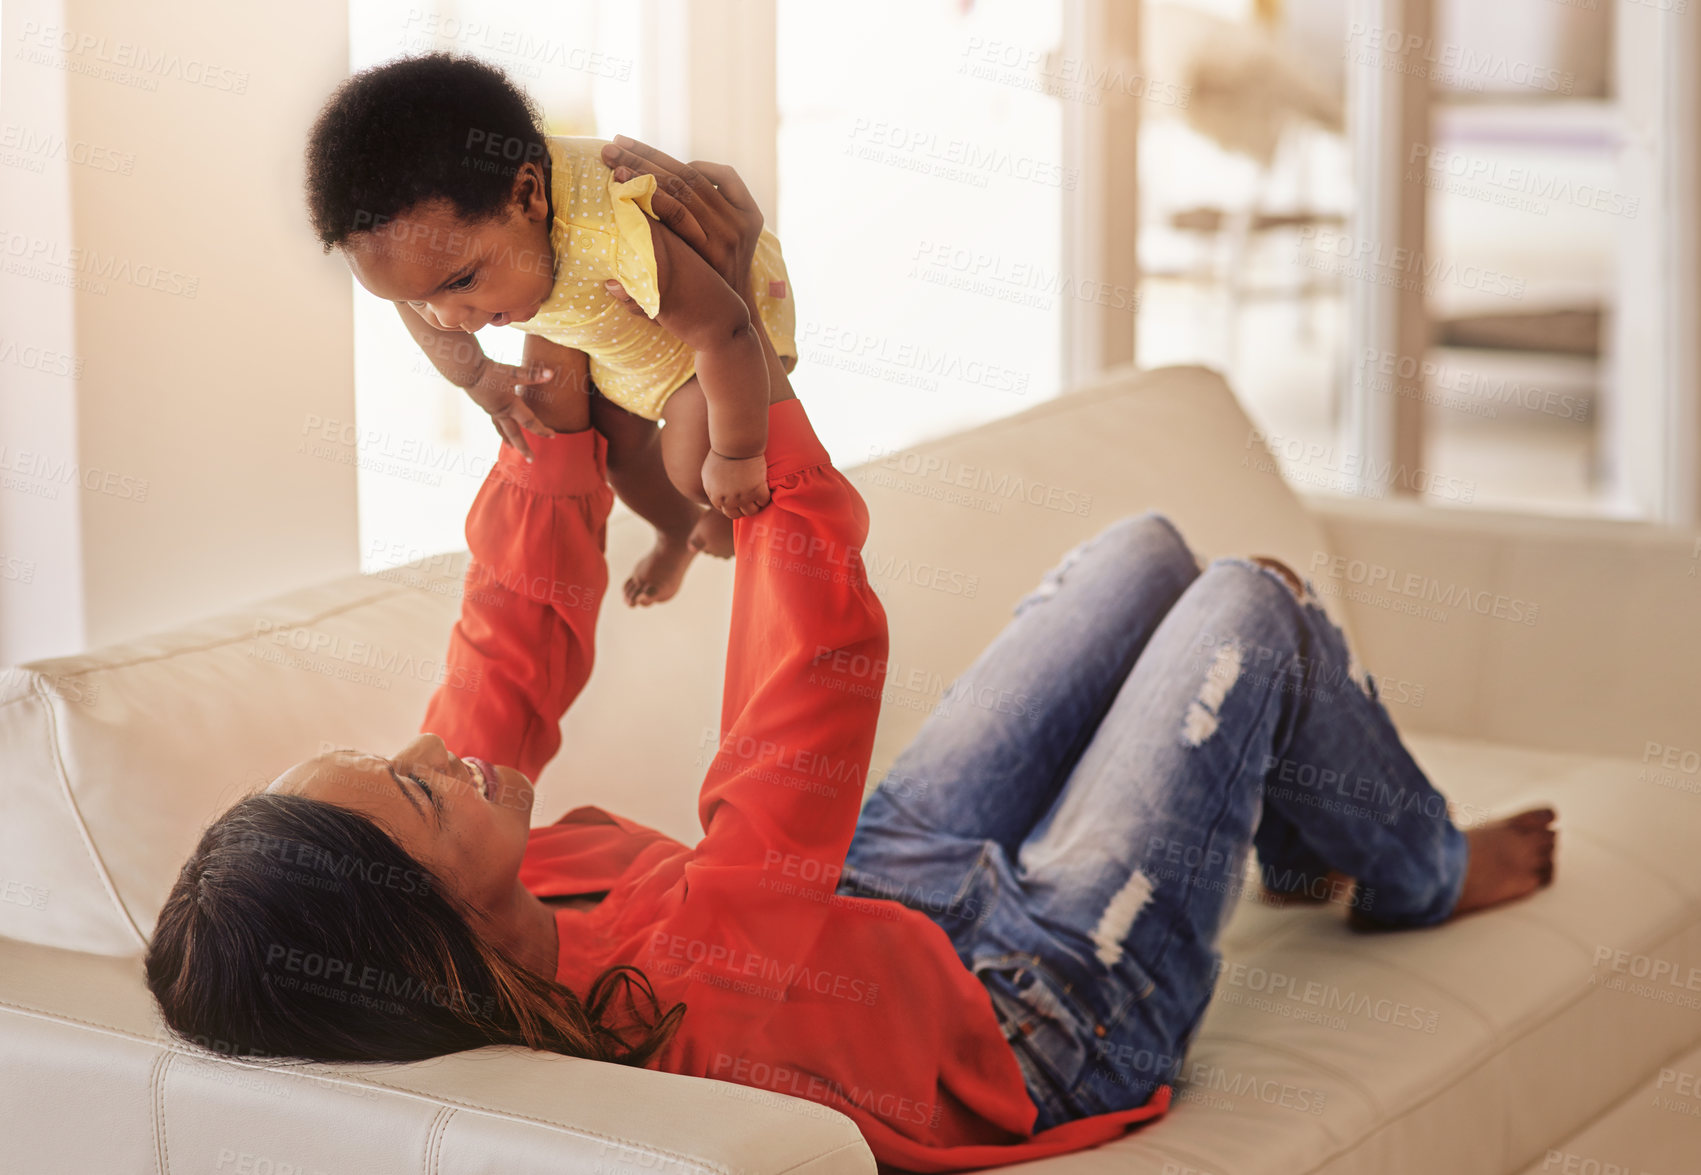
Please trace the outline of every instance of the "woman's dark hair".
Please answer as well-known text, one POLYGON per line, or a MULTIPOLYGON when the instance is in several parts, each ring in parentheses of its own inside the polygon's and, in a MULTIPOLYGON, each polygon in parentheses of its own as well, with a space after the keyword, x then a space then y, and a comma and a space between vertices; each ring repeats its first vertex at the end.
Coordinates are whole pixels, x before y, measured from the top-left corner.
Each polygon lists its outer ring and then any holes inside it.
POLYGON ((345 808, 300 796, 259 793, 240 800, 205 831, 165 901, 145 961, 146 979, 170 1028, 195 1044, 230 1055, 322 1061, 410 1061, 502 1043, 600 1060, 642 1065, 664 1045, 685 1013, 682 1003, 664 1013, 645 975, 627 964, 600 974, 584 997, 523 967, 476 932, 460 903, 373 821, 345 808))
POLYGON ((439 52, 395 59, 352 75, 339 85, 314 122, 306 150, 306 192, 311 222, 326 252, 343 245, 351 235, 374 229, 423 201, 448 199, 462 219, 475 223, 498 216, 510 202, 515 172, 530 160, 548 168, 548 156, 535 105, 499 68, 471 57, 439 52))

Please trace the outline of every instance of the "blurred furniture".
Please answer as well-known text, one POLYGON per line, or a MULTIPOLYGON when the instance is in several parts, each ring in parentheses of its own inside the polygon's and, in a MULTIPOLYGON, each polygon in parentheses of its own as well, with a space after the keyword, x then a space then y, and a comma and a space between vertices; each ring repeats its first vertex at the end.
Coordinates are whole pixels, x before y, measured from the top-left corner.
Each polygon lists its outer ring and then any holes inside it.
MULTIPOLYGON (((874 757, 877 776, 915 733, 943 688, 996 635, 1017 599, 1070 547, 1123 515, 1156 508, 1172 515, 1201 555, 1271 553, 1302 570, 1345 624, 1384 699, 1461 818, 1481 818, 1539 800, 1558 804, 1564 831, 1555 886, 1528 901, 1425 932, 1355 936, 1336 907, 1276 910, 1247 897, 1235 910, 1224 940, 1227 964, 1169 1117, 1114 1143, 1045 1163, 1056 1172, 1234 1172, 1235 1175, 1501 1175, 1565 1149, 1568 1134, 1605 1129, 1616 1102, 1644 1097, 1663 1069, 1701 1045, 1701 1015, 1665 996, 1701 966, 1701 797, 1683 756, 1700 749, 1701 644, 1691 541, 1637 527, 1403 509, 1404 504, 1301 501, 1219 376, 1199 368, 1127 370, 1020 415, 920 446, 853 471, 873 514, 867 562, 891 618, 893 667, 874 757), (1400 606, 1439 584, 1451 599, 1441 621, 1400 606)), ((288 765, 333 745, 389 750, 413 735, 457 611, 460 557, 291 592, 253 608, 0 677, 0 1168, 22 1175, 260 1171, 518 1175, 596 1170, 828 1175, 874 1164, 849 1119, 816 1104, 755 1089, 500 1047, 401 1066, 308 1065, 277 1069, 192 1048, 162 1030, 138 960, 163 897, 205 821, 288 765)), ((540 776, 540 823, 581 802, 601 804, 691 842, 697 788, 717 727, 731 567, 704 560, 666 607, 635 611, 607 601, 599 630, 599 666, 564 726, 567 752, 540 776), (632 697, 669 718, 629 737, 632 697)), ((1640 1135, 1667 1148, 1695 1142, 1698 1119, 1622 1103, 1640 1135)), ((609 558, 618 575, 648 544, 637 520, 610 523, 609 558)))
POLYGON ((1305 309, 1298 319, 1302 339, 1309 337, 1314 300, 1339 289, 1339 279, 1306 265, 1316 229, 1344 227, 1345 213, 1313 203, 1314 133, 1339 137, 1343 129, 1343 95, 1339 87, 1319 82, 1316 68, 1284 36, 1273 8, 1257 21, 1231 21, 1189 6, 1165 3, 1148 7, 1151 43, 1145 55, 1155 71, 1172 76, 1186 99, 1178 111, 1186 125, 1225 152, 1251 161, 1256 174, 1245 200, 1175 210, 1167 217, 1169 228, 1201 238, 1203 264, 1149 275, 1204 283, 1222 289, 1222 354, 1230 371, 1236 364, 1239 314, 1246 301, 1297 297, 1305 309), (1297 281, 1261 282, 1252 276, 1253 253, 1260 243, 1277 235, 1295 240, 1297 281), (1293 181, 1294 191, 1280 212, 1270 210, 1272 182, 1278 172, 1293 181))

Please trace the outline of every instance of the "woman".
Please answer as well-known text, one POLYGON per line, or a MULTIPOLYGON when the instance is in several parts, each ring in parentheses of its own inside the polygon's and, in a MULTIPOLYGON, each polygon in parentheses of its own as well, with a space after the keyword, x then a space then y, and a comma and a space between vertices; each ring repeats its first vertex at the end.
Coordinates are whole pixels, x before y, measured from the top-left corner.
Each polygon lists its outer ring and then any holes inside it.
MULTIPOLYGON (((769 507, 735 524, 736 574, 720 748, 700 792, 704 838, 693 848, 592 806, 530 832, 531 779, 559 747, 559 721, 590 673, 597 606, 606 587, 604 444, 585 420, 542 418, 559 435, 533 440, 533 466, 505 448, 468 517, 469 586, 448 659, 480 689, 438 691, 416 740, 390 758, 339 751, 300 763, 209 827, 166 901, 146 963, 150 985, 175 1030, 249 1055, 404 1061, 502 1042, 728 1080, 814 1099, 851 1115, 880 1161, 910 1170, 949 1170, 1039 1157, 1102 1142, 1161 1112, 1214 985, 1217 939, 1252 846, 1275 889, 1313 895, 1333 871, 1356 880, 1352 916, 1361 926, 1420 927, 1532 892, 1551 879, 1554 835, 1546 808, 1461 835, 1306 586, 1275 561, 1218 560, 1202 570, 1172 526, 1154 514, 1124 520, 1064 556, 951 691, 866 804, 860 805, 888 651, 885 618, 858 557, 868 524, 861 497, 829 463, 795 398, 770 407, 769 507)), ((657 211, 725 276, 746 274, 761 217, 731 170, 682 165, 634 143, 618 162, 663 178, 657 211)))

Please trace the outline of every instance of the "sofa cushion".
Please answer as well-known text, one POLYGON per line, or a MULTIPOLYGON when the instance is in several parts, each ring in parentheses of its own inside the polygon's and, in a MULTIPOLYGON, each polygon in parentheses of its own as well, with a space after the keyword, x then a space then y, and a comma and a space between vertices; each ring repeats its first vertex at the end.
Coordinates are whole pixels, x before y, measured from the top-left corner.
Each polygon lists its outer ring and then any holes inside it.
MULTIPOLYGON (((1688 866, 1701 835, 1701 803, 1642 776, 1641 764, 1430 737, 1410 740, 1420 762, 1469 820, 1547 800, 1560 808, 1562 836, 1556 885, 1525 902, 1427 931, 1365 936, 1346 931, 1339 908, 1272 909, 1247 894, 1224 932, 1225 968, 1168 1117, 1113 1144, 1016 1168, 1124 1175, 1482 1175, 1519 1170, 1555 1151, 1611 1161, 1619 1145, 1562 1141, 1665 1068, 1700 1070, 1671 1060, 1701 1041, 1701 878, 1688 866)), ((166 1050, 134 959, 101 958, 0 939, 0 1131, 17 1154, 51 1146, 58 1170, 120 1169, 110 1156, 145 1144, 159 1130, 191 1168, 215 1169, 225 1151, 300 1163, 303 1170, 358 1169, 372 1123, 404 1155, 425 1147, 435 1115, 445 1116, 440 1172, 507 1170, 552 1170, 547 1161, 583 1156, 584 1137, 619 1138, 635 1152, 620 1167, 653 1164, 667 1146, 701 1160, 738 1154, 749 1170, 786 1170, 777 1153, 739 1149, 777 1121, 749 1111, 775 1107, 793 1115, 773 1137, 805 1171, 871 1171, 867 1152, 839 1141, 823 1123, 851 1124, 826 1108, 708 1081, 667 1088, 643 1084, 658 1075, 494 1049, 433 1063, 354 1073, 317 1065, 282 1075, 166 1050), (723 1133, 663 1137, 623 1115, 659 1096, 670 1100, 661 1124, 724 1107, 723 1133)), ((1701 1133, 1700 1121, 1667 1109, 1652 1116, 1666 1154, 1671 1132, 1701 1133)), ((1687 1171, 1689 1166, 1645 1165, 1646 1172, 1687 1171)))
POLYGON ((1696 1170, 1701 1154, 1701 1048, 1668 1059, 1655 1074, 1604 1115, 1573 1136, 1553 1144, 1522 1175, 1658 1175, 1696 1170))
POLYGON ((302 1175, 318 1172, 550 1175, 566 1171, 847 1175, 872 1171, 872 1158, 851 1120, 816 1103, 718 1082, 507 1047, 485 1048, 419 1063, 342 1066, 238 1060, 185 1046, 163 1030, 135 958, 99 957, 0 938, 0 1169, 19 1173, 155 1171, 302 1175))
MULTIPOLYGON (((0 686, 0 861, 40 906, 0 902, 0 935, 83 950, 125 954, 140 949, 181 863, 211 816, 301 758, 340 745, 387 752, 411 737, 444 670, 441 659, 457 609, 463 556, 447 555, 377 576, 355 576, 155 637, 27 667, 0 686)), ((1299 564, 1323 542, 1319 527, 1278 477, 1231 393, 1215 373, 1184 367, 1145 374, 1126 372, 1012 418, 876 459, 852 473, 868 500, 873 523, 866 561, 891 618, 893 657, 873 763, 875 779, 913 734, 948 684, 1008 619, 1012 606, 1068 548, 1125 514, 1155 508, 1170 513, 1202 554, 1260 550, 1299 564)), ((716 744, 732 577, 730 564, 702 559, 674 601, 641 611, 605 601, 592 683, 565 720, 564 750, 540 777, 535 816, 543 824, 578 803, 599 803, 690 842, 698 836, 695 793, 716 744)), ((610 523, 609 551, 616 582, 648 546, 648 528, 624 511, 610 523)))

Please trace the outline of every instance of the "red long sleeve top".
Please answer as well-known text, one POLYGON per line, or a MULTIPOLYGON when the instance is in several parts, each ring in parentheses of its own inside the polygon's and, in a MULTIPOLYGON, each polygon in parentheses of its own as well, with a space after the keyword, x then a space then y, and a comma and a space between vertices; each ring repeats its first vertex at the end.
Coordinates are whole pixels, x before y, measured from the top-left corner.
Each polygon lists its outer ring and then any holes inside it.
MULTIPOLYGON (((1042 1157, 1101 1143, 1168 1109, 1167 1087, 1140 1108, 1077 1120, 1034 1134, 1035 1109, 986 992, 933 920, 896 902, 845 897, 834 892, 859 813, 878 714, 888 648, 886 618, 860 561, 869 519, 860 494, 830 463, 798 400, 772 406, 767 456, 772 502, 757 515, 735 522, 736 567, 719 752, 707 771, 698 802, 704 837, 693 847, 597 807, 583 806, 531 832, 520 880, 538 897, 607 892, 595 907, 559 909, 559 981, 582 993, 611 964, 634 963, 648 975, 663 1005, 688 1004, 680 1028, 650 1066, 810 1098, 851 1116, 882 1165, 913 1171, 958 1170, 1042 1157)), ((479 690, 439 689, 422 724, 456 749, 536 775, 560 745, 559 720, 590 676, 597 612, 607 581, 604 547, 611 499, 601 435, 588 431, 531 440, 536 462, 529 466, 506 446, 475 501, 465 528, 471 556, 461 616, 450 639, 448 680, 480 680, 479 690)))

